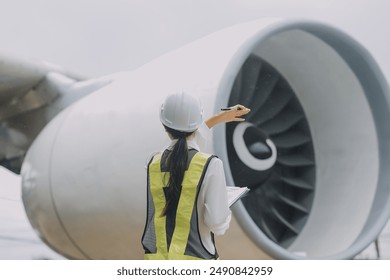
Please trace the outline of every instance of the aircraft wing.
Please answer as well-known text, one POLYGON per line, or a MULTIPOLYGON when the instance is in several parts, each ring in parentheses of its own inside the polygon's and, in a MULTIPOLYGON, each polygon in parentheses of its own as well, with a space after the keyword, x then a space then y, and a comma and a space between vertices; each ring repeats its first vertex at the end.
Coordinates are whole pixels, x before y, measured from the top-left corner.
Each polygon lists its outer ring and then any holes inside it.
POLYGON ((68 89, 78 81, 85 79, 79 75, 70 73, 55 65, 44 62, 24 61, 6 56, 0 55, 0 164, 6 168, 16 173, 20 173, 21 164, 28 148, 32 142, 45 125, 65 106, 70 104, 69 100, 59 106, 56 102, 66 93, 68 89))

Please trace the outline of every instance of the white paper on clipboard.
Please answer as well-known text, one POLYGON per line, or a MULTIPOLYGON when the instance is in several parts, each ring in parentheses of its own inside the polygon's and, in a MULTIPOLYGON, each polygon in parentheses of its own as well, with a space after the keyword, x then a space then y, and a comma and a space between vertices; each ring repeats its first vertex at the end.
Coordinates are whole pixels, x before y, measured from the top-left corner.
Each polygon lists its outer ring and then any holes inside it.
POLYGON ((230 207, 241 198, 247 194, 250 190, 249 188, 245 187, 228 186, 226 187, 227 189, 228 201, 229 207, 230 207))

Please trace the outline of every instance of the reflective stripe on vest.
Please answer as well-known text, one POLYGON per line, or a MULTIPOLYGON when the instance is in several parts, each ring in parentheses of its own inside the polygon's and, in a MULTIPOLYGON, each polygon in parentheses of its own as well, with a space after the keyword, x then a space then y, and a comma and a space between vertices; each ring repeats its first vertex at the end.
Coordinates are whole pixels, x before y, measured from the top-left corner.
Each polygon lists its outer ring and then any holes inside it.
MULTIPOLYGON (((161 217, 160 215, 163 211, 166 201, 164 190, 164 186, 166 186, 169 179, 169 173, 161 171, 161 160, 162 154, 156 154, 149 165, 148 172, 148 177, 149 188, 154 207, 154 213, 153 222, 149 216, 148 221, 154 223, 155 252, 145 253, 145 259, 153 260, 164 259, 188 259, 192 260, 199 259, 204 259, 204 256, 193 256, 186 254, 186 250, 189 239, 191 228, 191 223, 193 216, 193 212, 196 211, 197 197, 198 192, 203 180, 204 173, 212 156, 207 154, 196 152, 193 156, 186 171, 183 179, 181 192, 178 203, 175 220, 175 225, 168 250, 167 237, 167 231, 166 227, 167 223, 166 216, 161 217)), ((215 258, 218 256, 207 253, 206 258, 215 258)), ((200 236, 201 235, 197 234, 200 243, 201 243, 200 236)), ((196 229, 198 233, 197 219, 196 221, 196 229)), ((208 251, 204 247, 200 250, 208 251)), ((149 234, 153 234, 151 231, 149 234)))

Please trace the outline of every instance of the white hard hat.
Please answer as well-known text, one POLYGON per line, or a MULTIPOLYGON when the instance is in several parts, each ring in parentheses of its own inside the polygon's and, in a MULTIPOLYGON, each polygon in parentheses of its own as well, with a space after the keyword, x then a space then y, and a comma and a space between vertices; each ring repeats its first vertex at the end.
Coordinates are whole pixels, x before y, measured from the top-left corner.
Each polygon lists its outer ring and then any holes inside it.
POLYGON ((161 106, 160 115, 160 121, 166 126, 175 130, 186 132, 191 132, 196 130, 203 121, 203 109, 199 99, 184 92, 180 92, 167 96, 164 102, 161 106))

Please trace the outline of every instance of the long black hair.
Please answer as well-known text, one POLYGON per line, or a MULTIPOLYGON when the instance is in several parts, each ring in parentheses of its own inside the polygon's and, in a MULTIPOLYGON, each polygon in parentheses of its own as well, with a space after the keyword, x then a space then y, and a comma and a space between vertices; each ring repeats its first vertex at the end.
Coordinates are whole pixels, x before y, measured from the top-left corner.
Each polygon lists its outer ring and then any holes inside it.
POLYGON ((168 214, 172 214, 176 211, 181 191, 181 187, 186 169, 187 165, 188 155, 188 148, 186 138, 195 132, 184 132, 175 130, 164 125, 166 131, 171 135, 173 139, 178 139, 174 146, 167 159, 167 167, 169 175, 169 179, 166 188, 166 203, 161 216, 165 216, 168 214))

